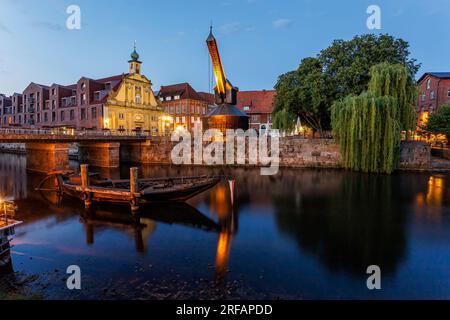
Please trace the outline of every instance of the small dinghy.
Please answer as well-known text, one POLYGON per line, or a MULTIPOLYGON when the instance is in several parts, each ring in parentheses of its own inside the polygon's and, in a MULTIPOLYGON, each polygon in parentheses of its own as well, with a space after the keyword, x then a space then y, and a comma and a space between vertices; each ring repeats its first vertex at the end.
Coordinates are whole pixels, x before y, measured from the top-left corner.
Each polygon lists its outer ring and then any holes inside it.
POLYGON ((42 188, 43 184, 50 178, 56 176, 57 186, 57 190, 62 194, 77 198, 83 200, 88 207, 92 202, 121 203, 127 203, 131 204, 132 210, 136 210, 142 205, 153 203, 176 202, 183 202, 215 186, 221 180, 217 177, 203 176, 142 179, 137 179, 137 168, 130 168, 130 175, 131 179, 125 180, 119 180, 101 179, 96 175, 87 173, 87 166, 82 165, 81 176, 68 171, 61 171, 51 172, 41 183, 39 190, 47 190, 42 188))

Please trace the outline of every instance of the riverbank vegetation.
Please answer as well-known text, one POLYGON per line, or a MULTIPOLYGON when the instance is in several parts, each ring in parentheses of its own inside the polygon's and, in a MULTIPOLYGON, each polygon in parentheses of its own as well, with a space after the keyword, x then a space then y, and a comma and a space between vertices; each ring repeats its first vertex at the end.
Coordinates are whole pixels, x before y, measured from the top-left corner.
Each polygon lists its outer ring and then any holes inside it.
POLYGON ((447 141, 447 145, 450 146, 450 104, 442 106, 434 113, 428 118, 428 121, 424 129, 428 133, 439 135, 444 135, 447 141))
POLYGON ((336 40, 327 48, 323 50, 315 57, 309 57, 302 60, 298 69, 286 73, 280 76, 275 87, 277 93, 275 98, 273 115, 274 119, 274 128, 289 131, 295 126, 295 121, 299 118, 303 124, 322 136, 324 132, 331 129, 331 106, 336 102, 350 95, 358 95, 367 90, 371 79, 370 72, 372 67, 381 63, 399 64, 405 67, 409 78, 413 79, 420 66, 415 59, 410 58, 408 42, 383 33, 383 35, 365 35, 357 36, 348 41, 336 40))
POLYGON ((331 110, 332 126, 335 137, 339 140, 344 166, 346 168, 358 171, 380 173, 390 173, 398 167, 399 151, 402 131, 413 130, 415 125, 415 116, 414 105, 417 97, 415 85, 406 67, 399 64, 392 65, 387 63, 383 63, 371 68, 371 78, 367 90, 357 96, 351 95, 334 103, 331 110))

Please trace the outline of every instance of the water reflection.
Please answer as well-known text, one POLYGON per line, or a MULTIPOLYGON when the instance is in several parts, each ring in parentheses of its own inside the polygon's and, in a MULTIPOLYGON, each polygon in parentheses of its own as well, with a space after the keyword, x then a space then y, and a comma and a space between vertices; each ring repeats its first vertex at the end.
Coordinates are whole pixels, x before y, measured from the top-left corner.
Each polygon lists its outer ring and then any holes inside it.
POLYGON ((274 196, 274 202, 277 213, 276 218, 281 230, 293 236, 301 248, 305 250, 324 263, 327 268, 333 272, 344 271, 361 275, 367 267, 372 264, 379 265, 384 272, 389 273, 394 271, 404 255, 406 242, 405 237, 405 212, 399 200, 401 190, 397 190, 390 176, 376 176, 353 174, 332 176, 317 176, 316 179, 329 182, 337 187, 331 193, 310 195, 294 205, 284 196, 274 196))
MULTIPOLYGON (((391 176, 354 174, 344 171, 322 170, 296 170, 282 169, 277 176, 261 177, 258 170, 239 168, 213 168, 154 166, 142 166, 141 177, 212 174, 230 176, 235 179, 235 191, 233 204, 228 182, 224 181, 211 190, 192 199, 186 204, 151 206, 134 218, 127 209, 110 206, 93 206, 89 212, 76 200, 65 199, 61 201, 55 193, 40 194, 34 190, 43 176, 27 174, 20 156, 0 155, 0 176, 7 180, 0 183, 0 195, 15 199, 19 208, 18 217, 25 222, 17 231, 17 246, 26 239, 39 247, 39 241, 47 241, 50 253, 57 240, 71 242, 58 237, 57 230, 68 224, 74 241, 80 234, 82 243, 72 244, 84 254, 97 254, 101 250, 111 250, 113 258, 106 264, 117 263, 116 269, 120 269, 119 262, 114 260, 117 245, 132 252, 123 253, 124 260, 149 262, 156 257, 163 269, 176 268, 188 279, 193 273, 221 280, 234 279, 239 271, 245 280, 256 278, 267 291, 277 286, 281 278, 286 277, 286 288, 292 280, 293 292, 307 281, 298 276, 305 267, 302 263, 312 260, 315 264, 317 279, 338 279, 341 274, 354 278, 365 275, 366 266, 373 264, 379 265, 385 275, 402 280, 410 276, 402 273, 400 266, 407 266, 414 250, 411 246, 418 242, 425 246, 436 239, 435 226, 443 226, 442 231, 450 229, 449 219, 444 218, 449 214, 450 200, 449 176, 440 174, 396 174, 391 176), (257 268, 266 270, 265 280, 259 280, 250 259, 257 259, 257 268), (12 170, 18 174, 14 182, 4 170, 12 170), (46 232, 57 233, 53 238, 42 231, 41 221, 45 221, 46 232), (416 234, 411 233, 411 224, 422 231, 416 234), (434 228, 427 229, 427 224, 417 224, 417 220, 424 220, 434 228), (272 259, 257 258, 266 252, 272 259), (214 270, 207 268, 205 261, 212 266, 214 270), (420 243, 419 236, 426 240, 420 243)), ((125 166, 118 170, 98 170, 104 177, 127 178, 130 169, 125 166)), ((439 248, 448 248, 442 244, 439 248)))

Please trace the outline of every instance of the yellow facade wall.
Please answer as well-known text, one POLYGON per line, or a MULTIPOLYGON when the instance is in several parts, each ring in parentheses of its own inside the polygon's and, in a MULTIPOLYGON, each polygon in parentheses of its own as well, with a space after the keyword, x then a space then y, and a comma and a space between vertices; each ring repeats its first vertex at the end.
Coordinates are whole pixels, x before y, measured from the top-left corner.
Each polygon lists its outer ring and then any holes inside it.
POLYGON ((104 106, 104 128, 112 130, 122 130, 129 131, 138 129, 148 132, 153 135, 164 135, 163 117, 165 114, 162 107, 156 99, 151 86, 151 81, 143 75, 135 73, 127 76, 123 79, 119 87, 116 91, 111 91, 104 106))

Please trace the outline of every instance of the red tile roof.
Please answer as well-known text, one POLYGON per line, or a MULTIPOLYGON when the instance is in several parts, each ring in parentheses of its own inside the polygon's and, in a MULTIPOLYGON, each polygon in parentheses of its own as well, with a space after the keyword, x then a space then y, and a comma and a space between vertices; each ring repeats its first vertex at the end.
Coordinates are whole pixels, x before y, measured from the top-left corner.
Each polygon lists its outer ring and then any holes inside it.
POLYGON ((173 96, 178 95, 180 96, 180 99, 186 99, 203 100, 199 95, 192 87, 189 83, 179 83, 181 84, 177 84, 166 86, 161 86, 161 88, 158 94, 159 97, 173 96))
POLYGON ((215 103, 215 99, 214 94, 203 92, 198 92, 199 95, 202 100, 206 102, 210 105, 214 105, 215 103))
MULTIPOLYGON (((237 91, 237 102, 236 106, 242 111, 248 114, 257 113, 272 113, 273 103, 276 91, 274 90, 256 90, 252 91, 237 91), (244 110, 244 106, 249 106, 250 110, 244 110)), ((199 92, 199 94, 203 100, 207 101, 209 104, 214 105, 215 103, 214 94, 207 93, 203 92, 199 92)))
POLYGON ((242 111, 248 114, 257 113, 268 113, 268 114, 272 113, 274 99, 276 92, 275 90, 262 90, 260 91, 238 91, 237 96, 237 107, 242 111), (244 106, 249 106, 251 110, 244 110, 244 106))

